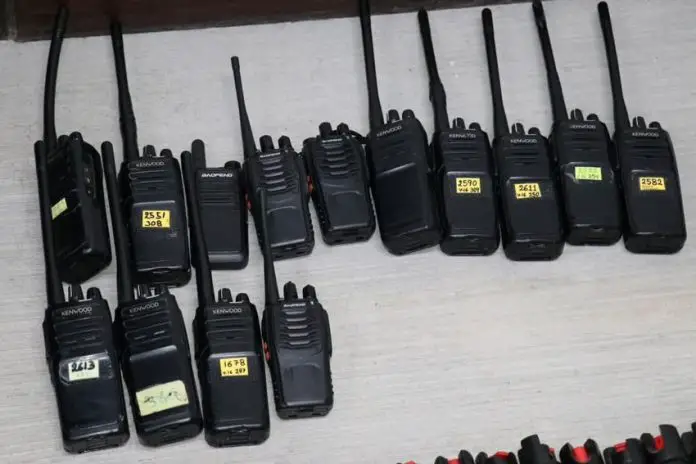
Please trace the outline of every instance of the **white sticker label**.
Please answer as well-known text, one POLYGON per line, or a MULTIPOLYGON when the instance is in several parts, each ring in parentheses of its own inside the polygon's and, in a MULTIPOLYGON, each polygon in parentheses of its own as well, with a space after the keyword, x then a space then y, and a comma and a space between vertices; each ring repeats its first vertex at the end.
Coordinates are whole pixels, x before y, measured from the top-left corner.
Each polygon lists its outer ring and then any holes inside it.
POLYGON ((68 380, 72 382, 92 379, 99 378, 100 374, 99 365, 99 360, 92 359, 91 357, 85 357, 83 358, 78 358, 70 362, 68 366, 68 380))

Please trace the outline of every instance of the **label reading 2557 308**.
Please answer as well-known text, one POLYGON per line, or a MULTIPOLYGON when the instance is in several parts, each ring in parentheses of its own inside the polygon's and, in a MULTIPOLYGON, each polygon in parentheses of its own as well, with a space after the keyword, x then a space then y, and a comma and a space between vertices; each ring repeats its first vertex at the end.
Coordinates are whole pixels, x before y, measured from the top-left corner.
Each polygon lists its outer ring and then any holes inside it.
POLYGON ((170 210, 142 210, 142 219, 141 223, 143 228, 170 228, 170 210))

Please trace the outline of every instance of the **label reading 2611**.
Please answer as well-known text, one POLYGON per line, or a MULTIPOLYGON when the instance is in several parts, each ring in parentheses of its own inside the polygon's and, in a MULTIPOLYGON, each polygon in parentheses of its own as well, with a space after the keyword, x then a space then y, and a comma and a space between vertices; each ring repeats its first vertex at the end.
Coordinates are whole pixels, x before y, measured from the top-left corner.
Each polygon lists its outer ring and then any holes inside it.
POLYGON ((539 183, 514 183, 515 196, 517 200, 526 199, 536 199, 541 198, 542 195, 539 183))
POLYGON ((142 210, 142 228, 162 228, 166 229, 170 228, 170 210, 142 210))

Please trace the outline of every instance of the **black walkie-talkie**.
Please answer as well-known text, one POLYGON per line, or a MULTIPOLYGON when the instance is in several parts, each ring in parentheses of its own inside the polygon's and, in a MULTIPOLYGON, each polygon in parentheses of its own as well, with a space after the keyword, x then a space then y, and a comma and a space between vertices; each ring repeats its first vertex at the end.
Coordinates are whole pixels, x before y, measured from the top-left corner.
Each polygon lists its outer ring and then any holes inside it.
POLYGON ((496 251, 499 244, 499 228, 497 220, 497 205, 494 180, 495 174, 489 139, 478 123, 471 123, 467 129, 463 118, 456 118, 450 128, 444 87, 439 77, 428 16, 426 10, 419 10, 418 17, 430 84, 430 97, 434 111, 435 129, 431 145, 440 215, 443 231, 443 237, 440 246, 443 252, 452 255, 488 255, 496 251))
POLYGON ((594 440, 588 438, 582 447, 573 447, 571 443, 566 443, 561 449, 559 455, 560 462, 563 464, 604 464, 602 453, 597 444, 594 440))
POLYGON ((675 154, 669 133, 657 122, 651 122, 648 126, 643 116, 636 117, 630 122, 623 94, 617 54, 609 10, 605 1, 598 4, 599 17, 605 44, 613 97, 615 132, 613 141, 616 154, 616 161, 620 176, 625 214, 623 235, 626 249, 634 253, 655 253, 666 254, 675 253, 682 249, 687 237, 680 182, 675 154))
MULTIPOLYGON (((209 267, 213 270, 237 270, 245 268, 248 263, 248 214, 245 202, 243 171, 240 163, 236 161, 229 161, 223 167, 211 168, 206 166, 205 146, 201 140, 194 140, 191 147, 192 164, 195 174, 194 186, 198 198, 196 205, 200 212, 202 231, 208 252, 209 267)), ((191 247, 194 267, 201 260, 196 255, 196 240, 192 240, 191 247)))
POLYGON ((212 446, 231 446, 260 444, 269 437, 270 427, 263 345, 257 311, 246 293, 238 294, 235 300, 228 288, 219 289, 216 302, 210 268, 200 200, 195 181, 200 180, 200 172, 195 172, 195 163, 190 152, 184 152, 181 157, 185 181, 192 240, 195 244, 195 259, 198 306, 193 326, 195 341, 195 350, 201 391, 206 441, 212 446))
POLYGON ((649 433, 644 433, 639 437, 645 451, 647 464, 689 464, 691 460, 686 445, 680 436, 677 428, 672 425, 667 424, 663 424, 659 426, 660 435, 654 436, 649 433))
POLYGON ((483 452, 480 453, 476 456, 475 461, 476 464, 519 464, 516 456, 513 452, 503 451, 499 451, 489 456, 489 455, 483 452))
POLYGON ((493 21, 490 9, 483 9, 482 17, 493 105, 495 136, 493 143, 493 150, 497 173, 498 192, 501 206, 501 230, 504 250, 507 257, 513 260, 552 260, 559 257, 564 248, 564 238, 559 195, 549 153, 547 141, 535 126, 525 133, 523 125, 519 123, 514 124, 510 133, 504 108, 495 42, 493 21))
POLYGON ((367 142, 367 157, 376 214, 382 241, 389 252, 400 255, 433 246, 439 243, 441 235, 431 169, 428 163, 428 143, 424 128, 411 109, 405 109, 400 117, 396 109, 388 110, 386 125, 378 93, 371 24, 369 0, 359 0, 361 25, 369 103, 370 131, 367 142))
POLYGON ((35 152, 43 244, 45 260, 46 285, 48 305, 43 324, 46 358, 56 396, 64 449, 72 454, 123 445, 129 438, 129 432, 116 345, 113 337, 111 315, 107 301, 102 298, 99 289, 92 287, 87 290, 86 299, 79 284, 73 284, 70 288, 68 301, 66 301, 58 270, 52 236, 53 230, 49 190, 48 157, 44 142, 36 142, 35 152))
POLYGON ((109 265, 112 259, 105 205, 101 161, 99 154, 92 146, 84 141, 80 133, 74 132, 68 136, 57 137, 55 125, 55 103, 57 78, 60 55, 69 14, 66 6, 61 6, 56 17, 49 54, 44 93, 44 142, 46 146, 48 161, 48 191, 54 243, 59 276, 62 281, 79 284, 94 276, 109 265))
POLYGON ((544 11, 541 0, 534 0, 533 10, 545 64, 554 122, 551 134, 549 138, 551 153, 555 161, 565 214, 565 225, 566 241, 573 245, 612 245, 620 239, 622 231, 622 215, 619 191, 612 163, 612 149, 608 131, 604 123, 600 121, 596 114, 589 114, 586 119, 580 109, 571 110, 569 118, 555 61, 544 11))
POLYGON ((129 393, 134 422, 141 442, 148 446, 158 446, 183 440, 198 435, 202 428, 202 420, 191 360, 189 344, 182 314, 175 297, 168 290, 166 286, 151 288, 145 285, 137 285, 134 293, 134 282, 123 212, 118 207, 121 198, 117 177, 112 144, 104 142, 102 149, 105 177, 107 186, 117 262, 117 282, 119 303, 114 323, 114 330, 118 337, 121 363, 125 382, 129 393))
POLYGON ((521 447, 518 452, 519 464, 560 464, 555 455, 555 451, 547 445, 541 442, 538 435, 532 435, 521 440, 521 447))
MULTIPOLYGON (((267 225, 264 221, 258 224, 264 237, 263 243, 264 271, 266 300, 262 323, 262 333, 273 386, 276 411, 279 417, 287 419, 327 415, 333 407, 334 398, 330 362, 332 354, 332 343, 328 315, 318 300, 313 286, 308 285, 303 288, 302 298, 298 297, 296 285, 290 281, 285 284, 283 291, 284 297, 280 299, 273 258, 269 243, 267 225)), ((265 192, 261 191, 259 198, 261 212, 265 213, 266 205, 265 192)))
POLYGON ((603 455, 606 464, 647 464, 646 454, 641 442, 635 438, 630 438, 625 441, 604 449, 603 455))
POLYGON ((308 255, 312 252, 315 243, 312 223, 309 208, 309 189, 304 162, 292 147, 290 139, 285 136, 280 137, 278 149, 274 148, 272 138, 266 134, 260 138, 261 151, 257 151, 244 99, 239 59, 235 56, 231 59, 235 83, 244 153, 244 171, 246 179, 247 198, 254 220, 260 246, 263 247, 263 237, 260 231, 262 221, 266 222, 274 258, 279 260, 308 255), (260 217, 259 197, 262 191, 267 195, 267 215, 264 219, 260 217))
POLYGON ((124 158, 120 173, 121 192, 123 196, 121 202, 128 227, 135 283, 149 285, 182 286, 189 282, 191 274, 188 235, 188 230, 182 181, 179 163, 167 148, 158 157, 152 145, 144 146, 143 157, 139 156, 136 121, 128 85, 121 23, 111 22, 111 35, 118 87, 120 124, 123 142, 124 158))
POLYGON ((322 234, 324 241, 330 245, 359 242, 369 240, 376 228, 374 213, 369 187, 369 178, 365 160, 365 155, 361 142, 345 123, 340 123, 334 131, 330 123, 324 122, 319 127, 319 135, 304 142, 303 153, 310 181, 311 195, 316 208, 322 234))

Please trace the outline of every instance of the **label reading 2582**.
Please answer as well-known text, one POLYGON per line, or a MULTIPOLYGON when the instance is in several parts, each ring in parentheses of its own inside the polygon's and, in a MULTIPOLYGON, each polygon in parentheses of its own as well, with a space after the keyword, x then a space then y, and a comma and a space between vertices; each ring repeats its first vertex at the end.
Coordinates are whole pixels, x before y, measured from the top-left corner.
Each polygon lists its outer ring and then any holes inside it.
POLYGON ((170 228, 170 210, 142 210, 142 228, 163 228, 165 229, 170 228))

